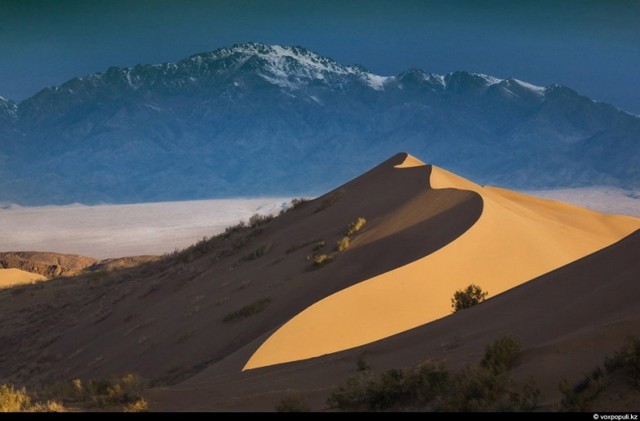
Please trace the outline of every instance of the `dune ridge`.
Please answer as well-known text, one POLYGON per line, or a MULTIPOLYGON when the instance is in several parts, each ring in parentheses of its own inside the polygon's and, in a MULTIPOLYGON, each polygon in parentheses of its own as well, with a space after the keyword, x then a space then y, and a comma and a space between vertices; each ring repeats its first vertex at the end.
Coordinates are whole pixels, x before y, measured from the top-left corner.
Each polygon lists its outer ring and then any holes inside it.
MULTIPOLYGON (((640 219, 626 216, 607 215, 574 206, 493 187, 482 187, 436 166, 426 166, 431 169, 429 184, 424 189, 456 189, 476 192, 482 197, 484 208, 478 221, 459 238, 431 254, 337 292, 313 304, 280 327, 261 345, 244 366, 244 370, 311 358, 364 345, 409 330, 450 314, 450 299, 455 291, 471 283, 480 284, 491 297, 586 256, 610 245, 640 228, 640 219)), ((403 162, 395 167, 398 171, 426 164, 408 154, 403 162)))

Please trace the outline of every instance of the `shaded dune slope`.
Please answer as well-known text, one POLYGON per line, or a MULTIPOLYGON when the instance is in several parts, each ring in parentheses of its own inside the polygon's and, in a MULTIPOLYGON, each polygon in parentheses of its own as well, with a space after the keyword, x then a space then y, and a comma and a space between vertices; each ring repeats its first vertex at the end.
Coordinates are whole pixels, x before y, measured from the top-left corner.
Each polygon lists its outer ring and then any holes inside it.
POLYGON ((157 390, 152 396, 153 408, 176 410, 188 408, 192 410, 272 410, 279 400, 292 395, 309 399, 313 409, 323 409, 329 392, 355 371, 357 359, 363 357, 374 370, 380 371, 392 368, 412 367, 429 360, 444 361, 449 368, 460 368, 466 364, 480 363, 487 344, 504 335, 515 335, 522 342, 522 355, 512 373, 517 381, 525 381, 532 375, 543 393, 543 404, 550 408, 561 400, 557 385, 564 379, 574 384, 620 347, 628 335, 640 331, 640 250, 640 230, 604 249, 512 289, 478 306, 368 345, 316 358, 241 372, 235 371, 238 361, 223 361, 177 386, 164 390, 157 390))

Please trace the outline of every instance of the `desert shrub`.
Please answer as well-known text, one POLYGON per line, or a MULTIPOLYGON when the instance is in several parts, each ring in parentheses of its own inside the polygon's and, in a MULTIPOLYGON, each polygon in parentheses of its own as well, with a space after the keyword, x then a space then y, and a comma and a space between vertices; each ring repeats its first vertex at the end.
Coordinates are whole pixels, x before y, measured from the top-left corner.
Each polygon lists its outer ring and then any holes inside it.
POLYGON ((358 217, 356 220, 349 224, 346 231, 345 230, 345 235, 348 236, 353 234, 361 230, 362 228, 366 223, 366 219, 362 217, 358 217))
POLYGON ((339 190, 332 192, 325 196, 322 200, 320 204, 314 211, 314 213, 317 213, 329 207, 335 203, 344 193, 344 190, 339 190))
POLYGON ((627 343, 611 357, 605 359, 604 365, 608 373, 620 372, 624 373, 633 387, 640 390, 640 339, 635 337, 629 339, 627 343))
POLYGON ((244 256, 243 259, 249 261, 257 259, 263 256, 267 253, 268 253, 272 246, 272 243, 265 243, 261 245, 256 249, 250 253, 244 256))
POLYGON ((454 312, 472 307, 482 302, 487 298, 488 292, 482 291, 482 288, 474 284, 472 284, 463 290, 459 290, 455 292, 453 297, 451 301, 454 312))
POLYGON ((25 389, 15 389, 13 386, 4 384, 0 386, 0 412, 64 412, 65 410, 64 406, 59 402, 51 400, 32 403, 32 398, 26 393, 25 389))
POLYGON ((349 248, 350 244, 350 240, 349 237, 345 236, 336 243, 336 250, 340 252, 344 251, 349 248))
POLYGON ((203 256, 208 255, 212 261, 217 261, 222 258, 236 254, 240 249, 263 231, 262 227, 272 220, 272 216, 267 216, 253 215, 248 226, 243 220, 235 225, 227 227, 223 233, 210 237, 204 237, 199 241, 192 245, 182 250, 177 250, 166 257, 167 261, 176 260, 182 263, 188 263, 203 256))
POLYGON ((316 254, 312 255, 307 258, 312 261, 312 264, 311 269, 317 269, 322 267, 330 263, 335 259, 333 258, 335 257, 324 254, 316 254))
POLYGON ((304 399, 297 397, 291 396, 283 399, 277 404, 275 408, 276 412, 310 412, 310 407, 308 402, 304 399))
POLYGON ((331 393, 327 401, 328 407, 336 408, 345 411, 354 411, 371 410, 368 403, 368 392, 376 380, 375 375, 368 371, 362 371, 347 378, 344 383, 331 393))
POLYGON ((488 411, 493 409, 498 403, 502 399, 506 396, 507 382, 507 377, 503 374, 497 374, 491 371, 481 367, 467 368, 460 374, 456 377, 452 392, 445 405, 445 411, 467 412, 488 411))
POLYGON ((559 385, 559 389, 563 396, 561 406, 563 410, 571 412, 577 412, 588 411, 592 403, 605 388, 604 381, 604 372, 599 366, 591 374, 587 375, 584 379, 574 386, 570 386, 565 380, 559 385))
POLYGON ((494 342, 486 346, 485 354, 481 364, 481 366, 490 370, 495 373, 501 373, 510 370, 514 365, 520 353, 520 342, 518 338, 508 335, 498 339, 494 342))
POLYGON ((481 411, 532 411, 537 408, 541 393, 531 379, 519 389, 509 378, 506 372, 498 373, 481 366, 479 367, 467 367, 457 375, 442 407, 446 411, 476 412, 481 411))
POLYGON ((62 403, 55 401, 46 401, 44 402, 39 402, 34 404, 29 408, 29 412, 66 412, 66 410, 62 403))
POLYGON ((259 313, 265 310, 269 306, 272 301, 271 297, 266 297, 257 300, 237 310, 230 313, 225 316, 222 321, 226 323, 235 322, 243 320, 249 317, 259 313))
POLYGON ((272 215, 265 215, 255 214, 250 217, 249 222, 249 227, 253 229, 260 227, 267 224, 269 222, 274 218, 272 215))
POLYGON ((345 383, 333 392, 328 399, 328 405, 341 410, 351 411, 358 410, 373 411, 422 407, 437 407, 442 397, 448 390, 450 383, 450 375, 443 365, 430 363, 417 369, 409 370, 392 369, 380 374, 373 374, 368 370, 360 370, 354 375, 346 379, 345 383))
POLYGON ((148 407, 148 403, 144 398, 140 398, 128 404, 123 408, 124 412, 143 412, 147 411, 148 407))
MULTIPOLYGON (((541 393, 532 380, 519 387, 510 380, 506 369, 496 370, 483 366, 467 367, 455 374, 449 372, 442 363, 429 362, 412 369, 393 369, 379 374, 373 373, 365 363, 360 364, 359 359, 357 372, 345 380, 329 397, 327 403, 330 407, 347 411, 422 410, 440 411, 532 411, 537 408, 541 393)), ((509 358, 495 358, 496 355, 501 357, 502 353, 494 350, 512 349, 513 341, 511 337, 506 340, 499 340, 487 347, 488 361, 510 361, 509 358)), ((499 367, 509 367, 500 363, 499 367)))
POLYGON ((97 380, 90 380, 83 386, 78 380, 74 380, 73 388, 80 391, 82 401, 90 401, 99 407, 124 404, 127 405, 142 399, 142 393, 148 383, 136 374, 128 373, 119 378, 108 380, 103 379, 97 380))
POLYGON ((294 210, 299 208, 303 205, 308 202, 308 200, 303 198, 295 198, 291 200, 289 209, 294 210))
POLYGON ((357 360, 356 363, 357 370, 358 372, 365 371, 370 369, 370 365, 367 362, 364 357, 364 355, 360 355, 357 360))
POLYGON ((12 386, 3 384, 0 387, 0 412, 18 412, 27 411, 31 405, 31 399, 24 389, 16 389, 12 386))

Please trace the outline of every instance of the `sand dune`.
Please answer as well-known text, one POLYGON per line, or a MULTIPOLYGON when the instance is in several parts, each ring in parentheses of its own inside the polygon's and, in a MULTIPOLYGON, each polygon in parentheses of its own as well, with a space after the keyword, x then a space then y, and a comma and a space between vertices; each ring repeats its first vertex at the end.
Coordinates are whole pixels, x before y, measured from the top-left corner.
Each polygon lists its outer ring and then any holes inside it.
POLYGON ((11 268, 9 269, 0 269, 0 288, 8 287, 23 284, 31 283, 35 281, 40 281, 48 279, 41 275, 21 270, 19 269, 11 268))
MULTIPOLYGON (((471 283, 480 285, 493 296, 610 245, 640 228, 640 219, 630 217, 606 215, 554 201, 534 198, 523 194, 497 188, 484 188, 434 166, 429 181, 432 189, 452 188, 477 192, 482 196, 484 206, 481 218, 461 237, 430 255, 342 290, 314 304, 293 318, 268 338, 247 362, 245 369, 254 368, 315 357, 351 348, 379 340, 424 324, 450 314, 450 299, 455 291, 471 283)), ((416 158, 410 156, 395 169, 399 171, 421 165, 416 158)))
MULTIPOLYGON (((156 391, 151 398, 159 410, 183 410, 187 408, 202 410, 272 410, 277 402, 285 397, 296 396, 308 400, 314 410, 326 409, 326 398, 329 392, 354 373, 357 361, 362 357, 377 373, 390 369, 415 367, 426 361, 444 361, 451 370, 470 364, 479 364, 487 344, 504 335, 513 335, 521 340, 523 353, 512 375, 519 383, 533 378, 542 391, 542 410, 554 410, 561 397, 558 386, 563 380, 576 384, 624 343, 628 335, 640 331, 640 302, 636 299, 640 293, 640 231, 600 251, 510 290, 481 305, 394 336, 360 347, 308 360, 234 373, 228 363, 226 368, 214 366, 176 387, 156 391)), ((621 411, 624 398, 620 396, 612 405, 592 408, 602 411, 621 411)), ((629 393, 626 398, 633 404, 625 410, 637 410, 637 399, 633 403, 634 395, 629 393)))
POLYGON ((640 225, 639 219, 603 215, 556 202, 530 197, 495 188, 484 188, 401 153, 371 170, 319 198, 303 203, 261 226, 238 228, 180 253, 128 269, 100 271, 43 283, 16 297, 10 290, 0 291, 0 382, 35 387, 75 379, 104 379, 125 372, 135 372, 158 387, 149 397, 151 409, 198 410, 225 409, 272 409, 281 398, 293 394, 309 395, 313 409, 323 409, 329 392, 355 371, 356 361, 365 351, 373 370, 413 366, 432 358, 445 358, 452 369, 478 362, 487 343, 504 334, 518 335, 524 347, 516 376, 534 374, 545 384, 543 392, 557 403, 558 383, 564 376, 571 382, 601 362, 604 355, 623 344, 624 336, 638 331, 638 234, 576 262, 578 257, 612 243, 640 225), (449 317, 452 292, 473 282, 482 285, 492 296, 487 303, 449 317), (352 237, 349 249, 337 252, 334 244, 344 236, 346 225, 361 215, 368 220, 363 229, 352 237), (334 256, 333 262, 318 269, 311 268, 309 258, 314 252, 334 256), (270 366, 242 371, 253 356, 252 362, 270 366), (266 298, 269 304, 253 311, 266 298), (541 279, 527 282, 543 272, 541 279))

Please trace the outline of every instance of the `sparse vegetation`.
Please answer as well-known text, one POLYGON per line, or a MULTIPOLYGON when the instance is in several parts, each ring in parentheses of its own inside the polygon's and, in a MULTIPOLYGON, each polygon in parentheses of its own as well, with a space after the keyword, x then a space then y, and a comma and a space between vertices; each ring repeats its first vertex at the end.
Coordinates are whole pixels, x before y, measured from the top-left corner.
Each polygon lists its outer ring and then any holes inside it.
POLYGON ((488 293, 482 290, 482 288, 474 284, 472 284, 463 290, 459 290, 455 292, 453 297, 451 301, 452 302, 453 312, 455 312, 472 307, 486 300, 488 293))
POLYGON ((310 412, 310 407, 308 401, 298 397, 291 396, 283 399, 277 404, 275 408, 276 412, 310 412))
POLYGON ((366 219, 362 217, 358 217, 356 220, 349 224, 346 231, 345 230, 345 235, 348 236, 352 235, 361 230, 362 228, 366 223, 366 219))
POLYGON ((143 412, 147 411, 148 407, 148 403, 144 398, 140 398, 130 403, 124 407, 124 412, 143 412))
POLYGON ((446 398, 442 409, 446 411, 465 412, 494 411, 505 411, 509 412, 520 411, 533 411, 538 407, 541 393, 531 379, 519 387, 512 382, 506 373, 496 373, 483 367, 467 367, 456 376, 449 394, 446 398))
POLYGON ((23 389, 16 390, 13 386, 4 384, 0 386, 0 412, 18 412, 27 411, 31 406, 31 398, 27 394, 25 390, 23 389))
POLYGON ((563 396, 561 406, 564 411, 575 412, 586 411, 590 409, 592 403, 604 389, 604 372, 599 366, 577 384, 571 387, 565 380, 559 385, 559 389, 563 396))
POLYGON ((65 410, 64 406, 59 402, 51 400, 37 402, 33 402, 32 397, 28 395, 24 388, 20 389, 17 389, 10 385, 1 384, 0 387, 0 412, 6 413, 7 412, 64 412, 65 410))
POLYGON ((59 401, 50 400, 35 402, 27 393, 24 388, 20 389, 17 389, 10 385, 1 384, 0 387, 0 412, 66 412, 64 407, 59 401))
POLYGON ((80 379, 74 380, 72 390, 75 390, 75 396, 78 401, 91 401, 99 407, 118 405, 128 405, 134 403, 142 398, 141 394, 146 387, 146 382, 136 374, 128 373, 118 379, 106 380, 89 380, 83 385, 80 379))
POLYGON ((637 393, 640 389, 640 338, 632 337, 611 357, 605 358, 604 368, 597 367, 579 382, 572 386, 565 380, 558 386, 563 396, 561 408, 566 411, 590 411, 594 403, 601 394, 605 394, 612 384, 618 381, 627 382, 637 393))
POLYGON ((136 374, 129 373, 120 377, 116 377, 108 380, 89 380, 84 382, 80 379, 76 379, 69 382, 58 382, 47 386, 38 394, 54 400, 39 402, 36 407, 37 411, 56 412, 64 411, 66 406, 75 410, 80 409, 89 409, 106 408, 110 410, 119 409, 123 411, 145 411, 148 406, 142 395, 147 386, 147 382, 136 374))
POLYGON ((280 211, 279 215, 283 215, 287 213, 295 210, 301 207, 308 202, 308 200, 301 197, 300 198, 296 198, 292 199, 288 206, 283 207, 280 211))
POLYGON ((303 198, 295 198, 291 200, 289 210, 295 210, 299 208, 308 202, 308 200, 303 198))
POLYGON ((311 269, 317 269, 322 267, 330 263, 335 259, 333 258, 335 257, 324 254, 315 254, 311 256, 308 256, 308 260, 312 260, 312 264, 311 269))
MULTIPOLYGON (((358 363, 358 371, 329 396, 328 403, 330 407, 348 411, 417 410, 446 411, 494 411, 498 410, 513 411, 517 410, 530 411, 538 407, 540 393, 531 380, 519 388, 510 381, 506 371, 498 372, 482 366, 465 368, 456 374, 449 372, 442 363, 430 362, 413 369, 392 369, 379 374, 374 373, 368 368, 360 369, 362 364, 358 363)), ((495 361, 495 350, 504 348, 503 341, 499 340, 488 346, 485 361, 495 361)))
POLYGON ((332 192, 326 195, 322 200, 320 204, 314 211, 314 213, 317 213, 329 207, 335 203, 344 193, 344 190, 340 189, 332 192))
POLYGON ((336 242, 336 250, 340 252, 344 251, 348 249, 350 245, 350 241, 349 237, 346 236, 336 242))
POLYGON ((365 361, 364 354, 359 356, 356 363, 357 369, 358 372, 365 371, 369 369, 370 369, 370 367, 366 360, 365 361))
POLYGON ((240 321, 259 313, 265 310, 272 302, 272 298, 266 297, 257 300, 235 311, 228 314, 223 318, 222 322, 228 323, 240 321))
POLYGON ((255 214, 250 217, 249 222, 249 226, 251 229, 255 229, 265 225, 269 223, 269 222, 275 218, 271 215, 265 215, 255 214))
POLYGON ((487 345, 484 358, 481 363, 481 366, 497 374, 505 372, 513 368, 516 360, 520 352, 520 341, 516 337, 509 335, 497 339, 494 343, 487 345))
POLYGON ((628 341, 620 350, 615 353, 613 357, 607 357, 605 360, 604 365, 608 373, 615 373, 619 372, 625 375, 629 382, 636 390, 640 390, 640 338, 632 337, 628 341))
POLYGON ((177 250, 166 257, 166 259, 173 259, 183 263, 188 263, 207 254, 213 262, 235 254, 254 238, 262 232, 264 227, 273 219, 273 215, 261 215, 255 214, 249 220, 248 224, 242 221, 235 225, 227 227, 223 233, 212 237, 204 237, 196 243, 182 250, 177 250))
POLYGON ((257 259, 263 256, 268 253, 272 246, 272 243, 266 243, 262 244, 256 249, 247 255, 243 256, 243 260, 249 261, 257 259))

